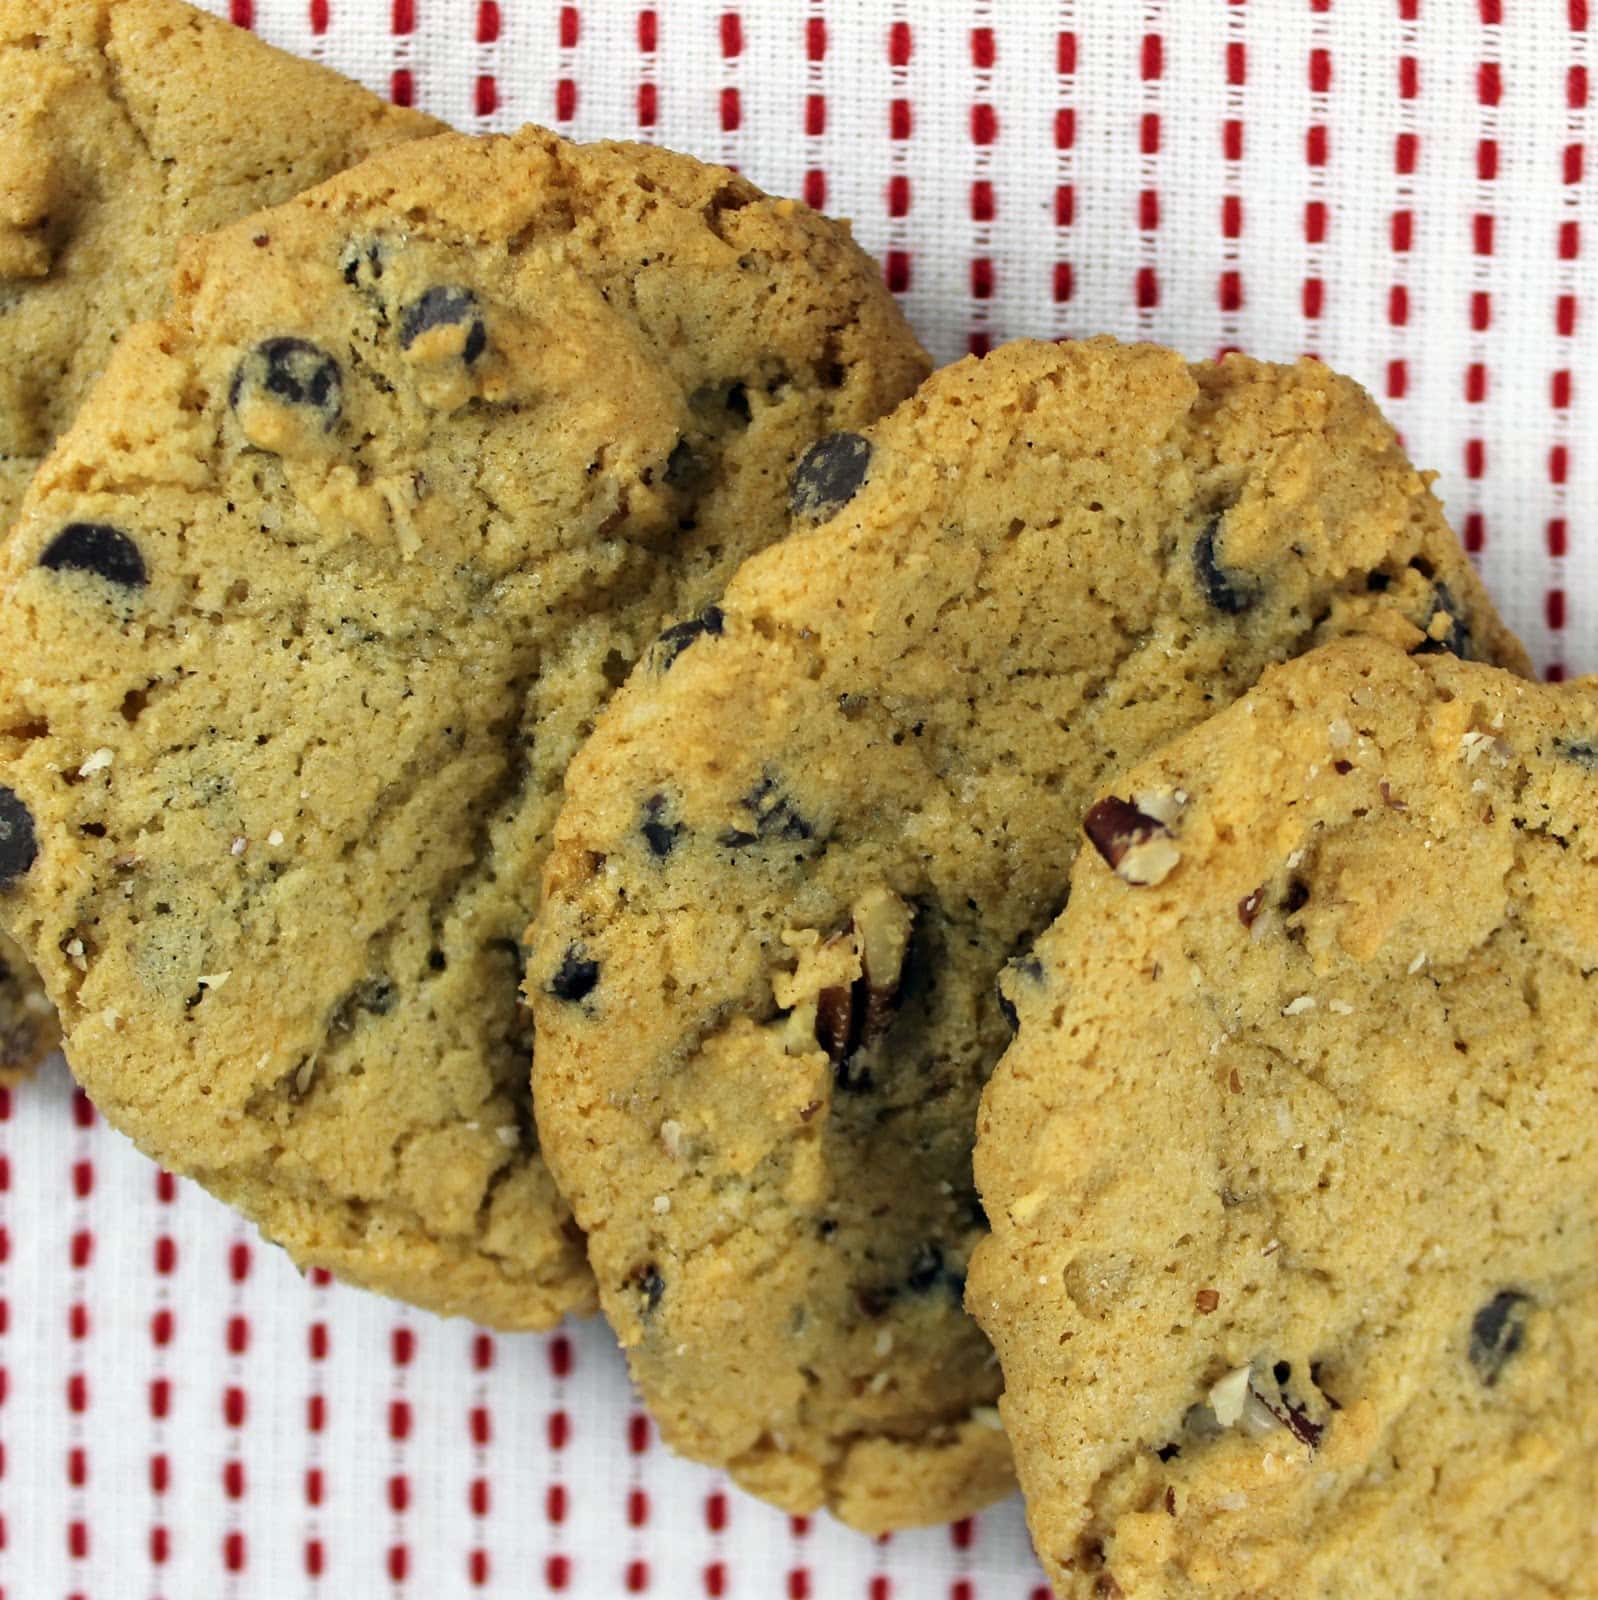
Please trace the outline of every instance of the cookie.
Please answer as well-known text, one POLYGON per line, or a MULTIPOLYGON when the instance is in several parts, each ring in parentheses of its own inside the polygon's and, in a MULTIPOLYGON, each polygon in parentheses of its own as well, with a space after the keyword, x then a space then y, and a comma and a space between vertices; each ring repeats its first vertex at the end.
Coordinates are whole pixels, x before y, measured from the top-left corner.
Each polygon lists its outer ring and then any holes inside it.
POLYGON ((296 1258, 424 1305, 505 1327, 541 1326, 593 1299, 581 1241, 539 1157, 530 1112, 521 948, 566 762, 614 687, 663 626, 702 613, 743 555, 784 531, 787 477, 816 435, 866 423, 915 387, 927 364, 869 260, 836 224, 693 159, 626 146, 576 147, 533 128, 511 138, 440 137, 385 153, 291 202, 184 247, 170 316, 131 331, 30 489, 0 567, 0 761, 28 847, 7 862, 5 915, 62 1011, 68 1058, 106 1116, 152 1154, 243 1209, 296 1258))
MULTIPOLYGON (((156 315, 165 303, 178 240, 281 201, 378 150, 443 128, 431 118, 394 107, 329 71, 270 48, 243 30, 171 0, 0 0, 0 438, 0 533, 9 525, 37 463, 66 425, 128 324, 156 315)), ((60 1035, 38 981, 13 944, 0 948, 0 1075, 19 1073, 49 1053, 60 1035)))
POLYGON ((1249 688, 1267 663, 1348 629, 1375 628, 1413 647, 1479 653, 1523 667, 1424 485, 1363 392, 1316 363, 1277 368, 1238 358, 1190 367, 1172 351, 1106 342, 1016 345, 944 370, 878 427, 835 434, 806 454, 793 477, 794 534, 741 569, 717 607, 655 647, 571 767, 528 978, 539 1039, 534 1100, 550 1163, 589 1238, 602 1301, 668 1441, 795 1512, 823 1505, 867 1531, 968 1513, 1010 1483, 993 1352, 961 1308, 967 1259, 986 1227, 969 1166, 978 1095, 1009 1034, 1000 969, 1019 960, 1005 986, 1028 982, 1025 951, 1058 911, 1084 805, 1104 776, 1249 688))
POLYGON ((28 963, 11 940, 0 934, 0 1086, 12 1086, 31 1073, 59 1044, 59 1029, 54 1011, 28 963))
POLYGON ((975 1251, 967 1299, 1004 1363, 1003 1406, 1040 1555, 1061 1597, 1252 1597, 1588 1595, 1598 1531, 1598 680, 1550 688, 1442 654, 1411 657, 1370 640, 1338 642, 1270 673, 1240 702, 1116 779, 1088 811, 1066 912, 1032 950, 1030 978, 1013 990, 1020 1029, 983 1098, 975 1171, 994 1231, 975 1251))

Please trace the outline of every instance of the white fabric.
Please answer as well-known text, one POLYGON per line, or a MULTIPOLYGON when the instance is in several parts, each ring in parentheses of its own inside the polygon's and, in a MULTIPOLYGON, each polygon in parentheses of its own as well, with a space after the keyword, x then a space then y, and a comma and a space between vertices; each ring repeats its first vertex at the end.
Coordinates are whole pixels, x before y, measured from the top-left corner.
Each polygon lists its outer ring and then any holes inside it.
MULTIPOLYGON (((578 137, 645 136, 739 166, 768 189, 803 194, 814 171, 867 248, 908 263, 907 313, 941 360, 985 338, 1111 331, 1166 340, 1196 356, 1230 344, 1276 358, 1311 350, 1362 380, 1388 407, 1418 461, 1437 467, 1449 513, 1481 546, 1481 570, 1542 671, 1598 669, 1598 449, 1592 449, 1598 300, 1584 77, 1592 47, 1584 0, 1538 0, 1499 11, 1497 0, 759 0, 660 4, 652 51, 637 1, 255 0, 256 31, 387 91, 409 71, 417 104, 472 130, 542 120, 578 137), (973 259, 991 262, 992 296, 973 296, 973 259), (973 184, 991 184, 992 220, 973 216, 973 184), (825 132, 806 132, 810 96, 825 97, 825 132), (891 138, 894 100, 909 102, 909 137, 891 138), (642 86, 657 94, 658 121, 639 125, 642 86), (893 178, 909 180, 909 210, 892 216, 893 178), (1225 309, 1221 275, 1239 274, 1241 303, 1225 309), (1139 273, 1157 281, 1157 303, 1139 306, 1139 273), (497 109, 479 114, 483 77, 493 77, 497 109), (740 99, 739 126, 722 126, 728 90, 740 99), (1069 145, 1055 141, 1062 112, 1075 119, 1069 145), (822 23, 825 55, 806 52, 822 23)), ((312 1285, 190 1184, 162 1199, 155 1170, 101 1123, 81 1124, 60 1068, 10 1097, 0 1128, 0 1520, 0 1600, 78 1595, 131 1600, 281 1600, 290 1596, 619 1595, 1024 1600, 1041 1586, 1014 1502, 960 1528, 867 1543, 825 1521, 798 1527, 641 1436, 621 1361, 598 1323, 553 1337, 493 1338, 341 1288, 312 1285), (390 1430, 394 1403, 410 1406, 408 1434, 390 1430)))

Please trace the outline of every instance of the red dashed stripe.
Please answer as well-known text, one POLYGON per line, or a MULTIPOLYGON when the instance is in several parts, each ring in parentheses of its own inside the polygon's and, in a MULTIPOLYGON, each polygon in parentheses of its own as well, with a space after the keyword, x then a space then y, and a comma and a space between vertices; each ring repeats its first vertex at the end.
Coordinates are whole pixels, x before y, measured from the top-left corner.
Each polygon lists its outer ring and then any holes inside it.
POLYGON ((824 0, 810 0, 810 13, 804 20, 803 41, 805 65, 805 89, 803 105, 805 148, 805 169, 801 191, 806 203, 819 210, 826 207, 828 200, 828 176, 825 138, 828 118, 828 103, 825 68, 828 45, 828 32, 824 0))
POLYGON ((1053 208, 1054 254, 1050 292, 1054 310, 1054 336, 1063 337, 1067 330, 1070 304, 1075 290, 1075 265, 1072 253, 1072 233, 1076 220, 1075 152, 1078 114, 1074 102, 1077 61, 1077 33, 1071 24, 1075 6, 1066 1, 1055 36, 1056 108, 1053 119, 1053 208))
POLYGON ((1165 65, 1163 40, 1164 0, 1145 0, 1140 12, 1141 39, 1137 59, 1140 110, 1138 142, 1138 188, 1133 216, 1129 219, 1137 234, 1139 263, 1133 275, 1133 300, 1140 337, 1155 337, 1155 314, 1160 304, 1158 160, 1162 142, 1162 106, 1165 65))
POLYGON ((576 5, 564 5, 559 8, 557 24, 557 61, 558 75, 554 84, 553 113, 557 124, 570 124, 578 114, 579 94, 575 66, 576 53, 582 36, 582 21, 579 9, 576 5))
MULTIPOLYGON (((571 1443, 572 1429, 567 1403, 567 1385, 575 1367, 575 1350, 568 1336, 558 1333, 546 1341, 545 1350, 552 1386, 554 1406, 546 1420, 547 1461, 551 1480, 546 1495, 546 1519, 549 1525, 549 1542, 554 1548, 545 1565, 546 1587, 553 1592, 564 1592, 570 1581, 570 1558, 559 1548, 564 1541, 569 1508, 568 1493, 562 1481, 565 1469, 564 1452, 571 1443)), ((474 1442, 485 1449, 491 1430, 486 1408, 473 1418, 474 1442)))
POLYGON ((888 30, 887 51, 890 74, 888 122, 890 176, 887 184, 888 240, 883 259, 885 279, 890 292, 902 297, 911 293, 913 262, 909 221, 914 203, 913 181, 909 173, 909 142, 913 133, 913 118, 908 91, 914 44, 912 26, 905 16, 908 0, 894 0, 894 18, 888 30))
POLYGON ((660 113, 658 75, 659 14, 654 6, 647 6, 639 11, 636 26, 636 38, 639 55, 639 79, 636 101, 636 118, 639 139, 651 142, 656 138, 660 113))
POLYGON ((968 206, 973 226, 968 281, 970 303, 967 348, 972 354, 985 355, 993 343, 991 302, 996 290, 994 247, 996 145, 1000 137, 1000 121, 995 102, 998 52, 992 0, 973 0, 973 22, 969 34, 969 50, 973 76, 968 133, 974 156, 968 206))

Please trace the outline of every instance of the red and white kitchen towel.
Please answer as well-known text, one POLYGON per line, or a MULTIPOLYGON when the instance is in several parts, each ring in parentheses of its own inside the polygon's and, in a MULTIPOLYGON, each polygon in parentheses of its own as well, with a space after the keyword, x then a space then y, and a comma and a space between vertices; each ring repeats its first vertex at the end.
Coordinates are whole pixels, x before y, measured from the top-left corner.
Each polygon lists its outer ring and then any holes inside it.
MULTIPOLYGON (((1598 201, 1589 168, 1595 29, 1587 0, 445 0, 205 0, 266 38, 475 131, 539 121, 573 136, 651 139, 737 166, 761 184, 850 217, 932 351, 944 361, 1018 335, 1116 334, 1161 339, 1197 356, 1236 346, 1275 359, 1310 351, 1359 378, 1390 411, 1417 462, 1436 468, 1449 513, 1542 674, 1598 670, 1598 201)), ((821 1519, 794 1522, 665 1452, 639 1409, 604 1326, 576 1324, 553 1336, 492 1336, 295 1273, 284 1258, 193 1186, 164 1177, 94 1116, 57 1063, 39 1083, 0 1098, 0 1600, 249 1600, 649 1595, 779 1600, 1031 1600, 1043 1591, 1015 1502, 965 1524, 869 1543, 821 1519)))

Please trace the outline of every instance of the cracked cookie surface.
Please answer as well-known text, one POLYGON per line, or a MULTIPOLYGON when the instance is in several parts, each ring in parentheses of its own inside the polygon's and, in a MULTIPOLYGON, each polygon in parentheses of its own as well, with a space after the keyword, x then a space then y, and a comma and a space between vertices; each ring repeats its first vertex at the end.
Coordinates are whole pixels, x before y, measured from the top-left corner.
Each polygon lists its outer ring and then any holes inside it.
POLYGON ((439 137, 384 154, 285 205, 185 246, 170 316, 131 331, 32 486, 0 563, 0 760, 5 761, 0 856, 6 915, 62 1011, 71 1061, 101 1109, 147 1150, 243 1209, 297 1258, 422 1304, 505 1327, 540 1326, 593 1300, 582 1244, 538 1154, 531 1120, 521 947, 566 761, 615 685, 662 626, 701 611, 742 557, 784 531, 788 473, 816 435, 869 422, 913 388, 926 363, 869 261, 834 223, 688 158, 626 146, 577 147, 532 128, 510 138, 439 137))
POLYGON ((1342 640, 1268 673, 1243 700, 1116 779, 1107 799, 1136 810, 1168 850, 1158 881, 1133 873, 1113 841, 1080 852, 1065 914, 1035 945, 1036 979, 1015 992, 1019 1029, 982 1102, 975 1171, 994 1228, 973 1259, 967 1301, 1002 1356, 1009 1427, 1036 1545, 1060 1596, 1491 1600, 1507 1595, 1590 1596, 1598 1523, 1598 679, 1548 687, 1442 654, 1408 657, 1374 640, 1342 640))
MULTIPOLYGON (((0 531, 9 527, 30 476, 101 370, 126 326, 156 315, 165 304, 179 239, 281 201, 382 148, 443 129, 433 118, 392 106, 328 70, 270 48, 244 30, 171 0, 0 0, 0 531)), ((54 1049, 60 1032, 37 978, 14 945, 0 941, 0 1077, 21 1075, 54 1049)))
POLYGON ((1031 975, 1023 953, 1058 911, 1085 804, 1105 776, 1247 689, 1267 663, 1343 631, 1373 628, 1415 648, 1468 647, 1523 667, 1425 487, 1366 396, 1316 363, 1274 368, 1238 358, 1192 368, 1170 351, 1100 342, 1014 345, 943 371, 880 425, 818 442, 793 474, 794 533, 742 568, 717 606, 659 641, 572 764, 528 974, 539 1037, 534 1098, 551 1165, 589 1236, 602 1299, 667 1441, 795 1512, 823 1505, 870 1531, 964 1514, 1010 1486, 1008 1451, 992 1407, 1001 1382, 990 1348, 960 1306, 968 1256, 986 1228, 969 1167, 978 1093, 1009 1036, 1007 1009, 1031 975))

